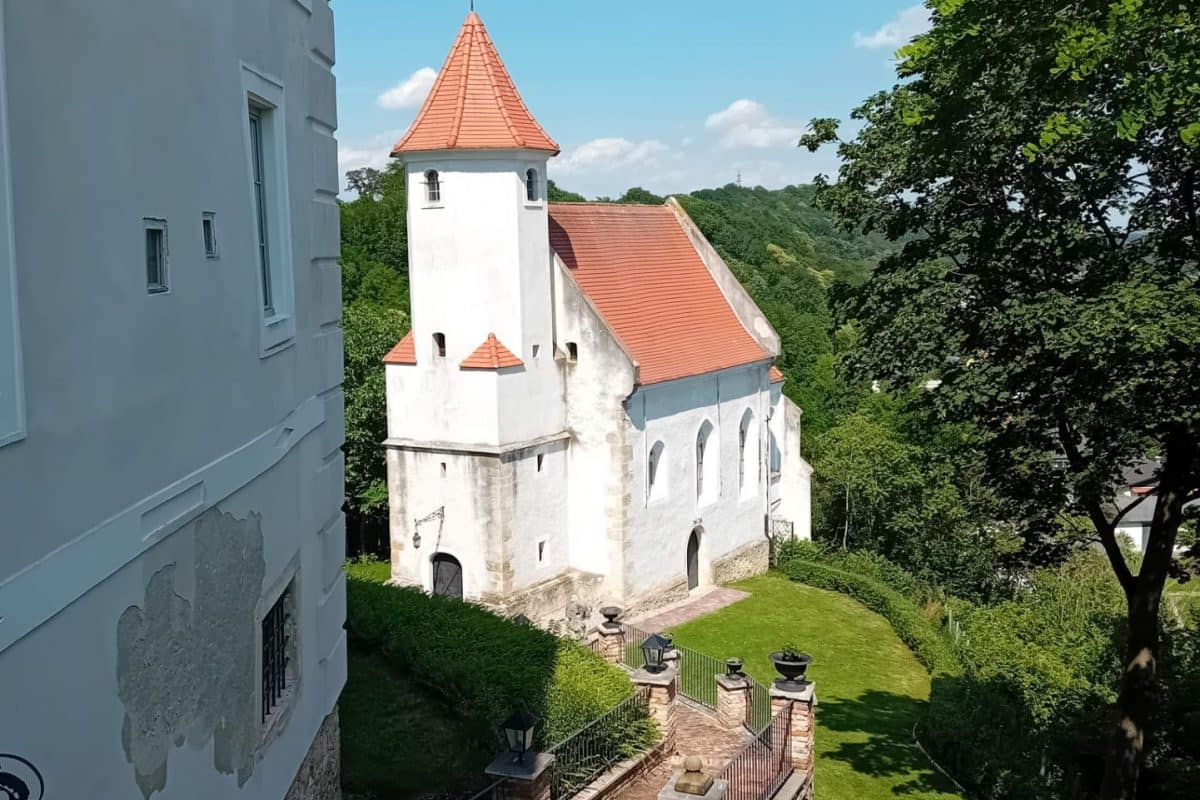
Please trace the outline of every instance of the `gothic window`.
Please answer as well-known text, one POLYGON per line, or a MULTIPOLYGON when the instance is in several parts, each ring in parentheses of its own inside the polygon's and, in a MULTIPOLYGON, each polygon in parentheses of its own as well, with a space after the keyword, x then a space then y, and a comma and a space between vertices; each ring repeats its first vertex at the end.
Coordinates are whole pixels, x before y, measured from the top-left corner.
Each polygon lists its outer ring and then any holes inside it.
POLYGON ((435 205, 441 203, 441 196, 440 177, 437 170, 428 170, 425 174, 426 203, 430 205, 435 205))
POLYGON ((537 170, 531 168, 527 170, 525 178, 526 187, 527 201, 532 202, 538 202, 540 199, 539 182, 539 178, 537 170))
POLYGON ((744 414, 739 429, 739 487, 743 492, 757 484, 757 456, 758 448, 747 446, 751 444, 749 436, 753 422, 753 412, 748 408, 744 414))
POLYGON ((718 478, 716 471, 718 460, 715 453, 709 452, 712 448, 713 428, 711 422, 705 421, 699 430, 696 440, 696 493, 698 501, 704 502, 712 498, 717 488, 718 478))
POLYGON ((648 463, 648 498, 655 499, 663 496, 665 488, 663 482, 659 480, 659 474, 664 448, 664 443, 660 441, 654 444, 650 451, 648 463))

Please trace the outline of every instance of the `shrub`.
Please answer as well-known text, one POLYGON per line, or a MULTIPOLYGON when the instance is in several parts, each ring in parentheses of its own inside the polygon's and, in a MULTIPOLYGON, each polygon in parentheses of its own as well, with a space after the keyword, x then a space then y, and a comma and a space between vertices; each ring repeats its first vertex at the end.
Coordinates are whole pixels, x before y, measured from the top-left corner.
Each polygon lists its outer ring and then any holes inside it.
MULTIPOLYGON (((540 747, 553 746, 631 695, 633 688, 628 676, 618 667, 608 664, 580 645, 556 637, 540 629, 506 620, 474 605, 446 598, 429 596, 418 590, 384 585, 390 574, 387 563, 364 562, 347 564, 347 630, 353 642, 382 653, 392 665, 433 688, 498 738, 501 723, 514 709, 524 706, 542 719, 537 739, 540 747)), ((646 745, 654 732, 645 725, 633 726, 621 734, 646 745)))

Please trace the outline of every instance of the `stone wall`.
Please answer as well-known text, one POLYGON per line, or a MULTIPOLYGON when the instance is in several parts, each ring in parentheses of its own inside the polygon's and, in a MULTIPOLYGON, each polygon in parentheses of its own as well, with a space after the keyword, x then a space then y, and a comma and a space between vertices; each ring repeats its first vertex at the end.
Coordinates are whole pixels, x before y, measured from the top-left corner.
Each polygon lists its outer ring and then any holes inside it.
POLYGON ((730 554, 714 562, 713 567, 713 582, 719 585, 739 580, 764 573, 769 569, 770 559, 770 542, 764 538, 742 547, 730 554))
POLYGON ((342 800, 340 781, 340 732, 338 712, 336 708, 322 724, 284 800, 342 800))

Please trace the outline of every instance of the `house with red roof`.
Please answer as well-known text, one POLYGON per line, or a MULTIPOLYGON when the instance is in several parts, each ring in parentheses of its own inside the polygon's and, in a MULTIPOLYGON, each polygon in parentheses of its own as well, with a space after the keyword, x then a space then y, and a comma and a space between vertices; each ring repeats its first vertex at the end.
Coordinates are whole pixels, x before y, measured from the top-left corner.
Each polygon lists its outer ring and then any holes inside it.
POLYGON ((765 317, 679 205, 550 204, 546 195, 547 164, 560 150, 523 102, 478 14, 470 13, 419 114, 391 154, 402 162, 407 175, 412 331, 385 357, 388 415, 387 459, 393 580, 550 623, 610 604, 641 611, 686 598, 692 591, 766 570, 772 535, 809 536, 809 468, 800 455, 800 410, 782 394, 783 374, 773 366, 781 342, 765 317))

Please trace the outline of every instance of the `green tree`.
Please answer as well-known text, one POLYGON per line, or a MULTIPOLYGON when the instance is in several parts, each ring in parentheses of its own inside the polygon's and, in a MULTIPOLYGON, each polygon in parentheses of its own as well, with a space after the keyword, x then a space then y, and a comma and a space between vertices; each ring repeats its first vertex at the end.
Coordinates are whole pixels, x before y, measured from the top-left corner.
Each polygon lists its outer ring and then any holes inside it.
POLYGON ((661 205, 665 202, 665 198, 654 194, 640 187, 633 187, 626 191, 616 202, 624 204, 638 204, 661 205))
POLYGON ((562 189, 552 180, 547 180, 547 194, 549 202, 586 202, 586 198, 582 195, 562 189))
POLYGON ((386 481, 386 463, 381 444, 387 437, 385 370, 381 360, 409 330, 408 319, 404 312, 364 302, 358 302, 344 308, 342 323, 344 336, 345 368, 344 384, 346 428, 345 443, 347 505, 351 513, 351 527, 357 527, 360 535, 367 525, 385 525, 388 500, 386 481))
MULTIPOLYGON (((1105 798, 1134 797, 1154 708, 1160 649, 1159 609, 1185 502, 1200 495, 1200 84, 1200 22, 1194 4, 1170 0, 1083 0, 1070 4, 1003 0, 929 0, 934 27, 900 51, 899 84, 868 99, 853 115, 863 126, 853 141, 842 142, 839 180, 820 189, 820 202, 857 230, 911 238, 899 253, 886 258, 853 307, 864 334, 861 366, 866 374, 906 385, 934 372, 946 382, 930 399, 947 418, 976 421, 985 433, 991 482, 1014 500, 1076 509, 1089 519, 1126 597, 1128 636, 1102 793, 1105 798), (1115 528, 1128 510, 1108 506, 1121 469, 1150 454, 1163 460, 1145 557, 1136 573, 1121 551, 1115 528)), ((836 138, 837 121, 817 119, 802 143, 813 149, 836 138)))

